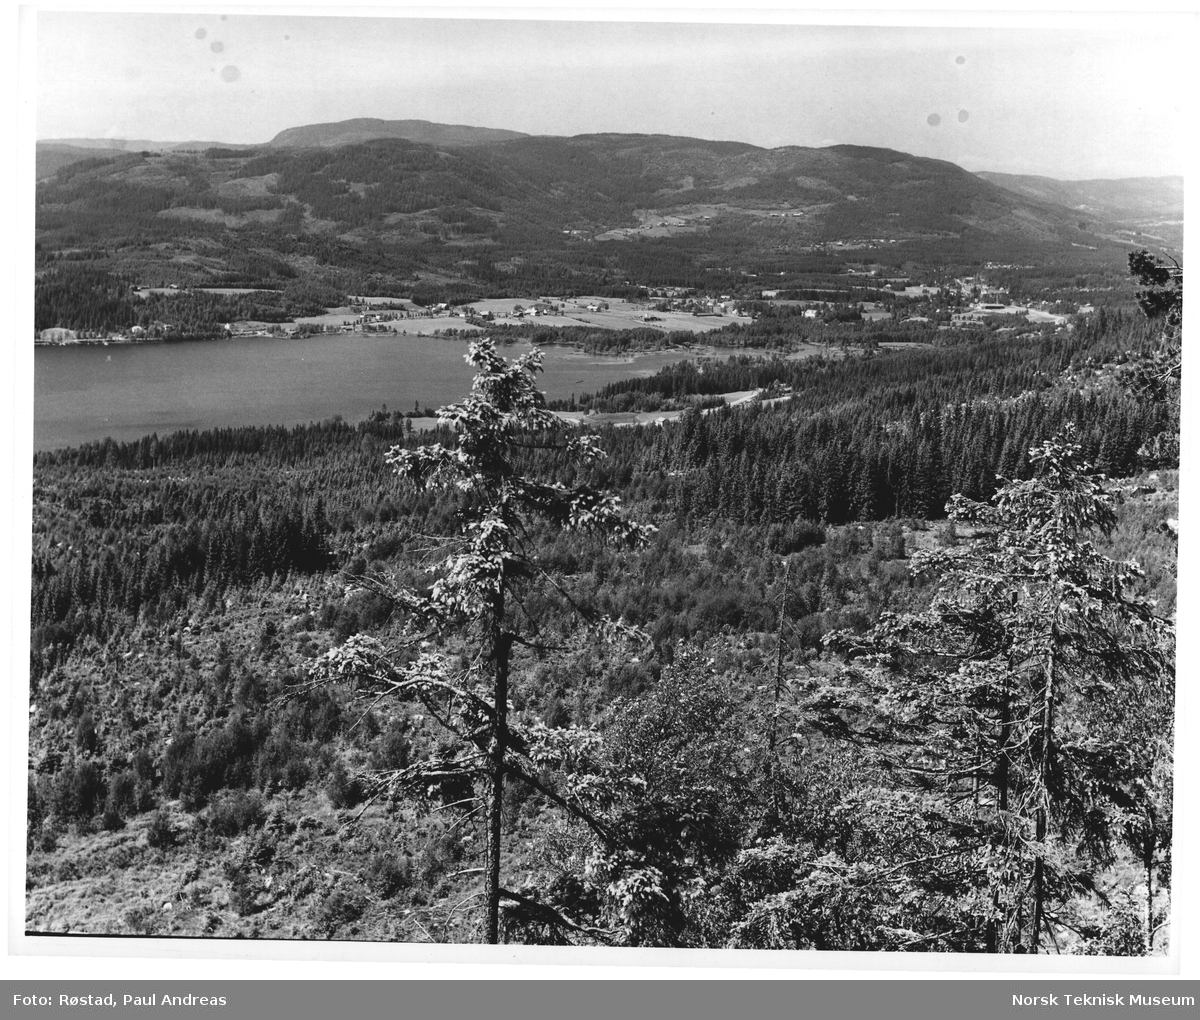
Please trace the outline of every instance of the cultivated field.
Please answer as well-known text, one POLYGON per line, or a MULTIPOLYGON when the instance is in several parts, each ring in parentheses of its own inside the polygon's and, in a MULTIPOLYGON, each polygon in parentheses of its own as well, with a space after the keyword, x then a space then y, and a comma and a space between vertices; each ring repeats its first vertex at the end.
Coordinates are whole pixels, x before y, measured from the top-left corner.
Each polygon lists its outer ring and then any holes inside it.
MULTIPOLYGON (((666 332, 676 331, 705 332, 734 323, 750 323, 751 317, 730 315, 696 316, 686 312, 658 312, 653 310, 653 302, 635 302, 619 299, 582 296, 573 299, 548 299, 561 310, 558 314, 526 318, 530 321, 549 326, 591 326, 604 329, 626 329, 636 327, 647 327, 666 332), (588 311, 588 305, 608 305, 605 311, 588 311), (656 321, 644 321, 644 316, 653 316, 656 321)), ((472 304, 478 312, 491 311, 498 321, 521 321, 513 318, 515 307, 522 306, 528 309, 534 302, 534 298, 520 300, 508 299, 483 300, 472 304)))
MULTIPOLYGON (((480 314, 490 312, 497 324, 514 324, 525 322, 551 327, 582 326, 613 330, 645 327, 664 332, 681 331, 703 333, 734 323, 750 323, 751 317, 727 314, 698 316, 682 311, 654 312, 652 303, 590 297, 546 300, 560 310, 555 314, 518 316, 517 308, 531 309, 538 299, 529 297, 520 299, 488 299, 474 302, 469 306, 480 314), (603 311, 588 311, 588 304, 609 306, 603 311), (645 321, 644 316, 652 316, 654 321, 645 321)), ((395 329, 397 333, 411 335, 428 335, 449 329, 481 331, 461 317, 447 312, 430 314, 405 302, 404 317, 381 324, 395 329)), ((321 315, 297 317, 295 322, 337 326, 352 321, 360 314, 348 307, 331 308, 321 315)), ((374 299, 385 304, 387 299, 374 299)))

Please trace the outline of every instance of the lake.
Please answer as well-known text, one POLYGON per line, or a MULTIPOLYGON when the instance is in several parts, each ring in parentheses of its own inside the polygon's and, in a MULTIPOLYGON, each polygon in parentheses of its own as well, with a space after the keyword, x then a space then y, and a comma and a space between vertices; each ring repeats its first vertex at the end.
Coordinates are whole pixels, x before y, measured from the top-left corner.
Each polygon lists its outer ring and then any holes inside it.
MULTIPOLYGON (((386 404, 391 410, 412 411, 415 402, 434 408, 463 397, 469 390, 473 372, 464 360, 467 342, 424 337, 344 334, 290 338, 265 337, 177 344, 41 347, 35 349, 34 446, 41 451, 110 438, 126 441, 177 430, 253 425, 300 424, 340 415, 353 423, 386 404)), ((723 356, 733 352, 714 349, 654 352, 623 358, 588 355, 567 347, 547 347, 541 386, 551 398, 569 398, 630 376, 651 374, 667 364, 708 353, 723 356)), ((499 348, 510 359, 531 349, 528 343, 499 348)))

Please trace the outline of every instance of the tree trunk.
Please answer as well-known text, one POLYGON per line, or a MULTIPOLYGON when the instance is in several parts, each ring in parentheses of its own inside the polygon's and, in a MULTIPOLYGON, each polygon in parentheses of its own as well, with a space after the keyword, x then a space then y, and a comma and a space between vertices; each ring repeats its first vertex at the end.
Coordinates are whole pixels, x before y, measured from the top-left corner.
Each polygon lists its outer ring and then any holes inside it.
POLYGON ((1152 942, 1155 929, 1154 922, 1154 899, 1153 866, 1156 846, 1157 842, 1153 816, 1151 814, 1149 822, 1149 830, 1144 842, 1143 861, 1145 869, 1147 893, 1146 898, 1146 953, 1150 954, 1152 950, 1152 942))
MULTIPOLYGON (((1012 734, 1011 700, 1008 673, 1004 676, 1000 710, 1000 734, 994 781, 997 793, 997 810, 1001 813, 1007 812, 1009 807, 1010 759, 1008 750, 1012 734)), ((1010 952, 1014 941, 1020 942, 1019 928, 1015 940, 1012 935, 1012 923, 1011 904, 1005 902, 1001 887, 997 886, 993 891, 993 908, 1003 919, 994 937, 989 940, 989 945, 995 946, 994 951, 1002 953, 1010 952)))
MULTIPOLYGON (((1038 792, 1039 800, 1035 818, 1035 838, 1039 844, 1044 844, 1048 830, 1049 773, 1053 751, 1053 735, 1055 691, 1055 654, 1053 644, 1048 653, 1043 697, 1038 769, 1038 792)), ((1034 867, 1034 905, 1030 946, 1030 953, 1038 953, 1041 931, 1044 920, 1045 874, 1045 849, 1038 849, 1034 867)), ((1057 639, 1056 633, 1051 632, 1051 642, 1057 639)))
POLYGON ((775 774, 775 765, 778 735, 778 723, 783 684, 783 657, 784 653, 783 632, 787 602, 791 563, 790 558, 785 561, 784 587, 780 602, 777 636, 777 652, 771 721, 768 736, 768 749, 764 772, 765 786, 771 799, 763 828, 772 832, 777 825, 781 813, 778 783, 775 774))
POLYGON ((1009 808, 1009 792, 1011 765, 1009 749, 1012 737, 1012 710, 1008 676, 1006 673, 1001 697, 1000 716, 1000 736, 995 775, 995 783, 997 791, 997 807, 1000 812, 1007 812, 1009 808))
POLYGON ((495 663, 494 714, 488 752, 489 791, 486 876, 486 928, 485 941, 489 944, 499 944, 499 917, 502 814, 503 810, 504 764, 507 742, 508 673, 511 638, 500 629, 504 610, 502 595, 492 632, 492 645, 495 663))

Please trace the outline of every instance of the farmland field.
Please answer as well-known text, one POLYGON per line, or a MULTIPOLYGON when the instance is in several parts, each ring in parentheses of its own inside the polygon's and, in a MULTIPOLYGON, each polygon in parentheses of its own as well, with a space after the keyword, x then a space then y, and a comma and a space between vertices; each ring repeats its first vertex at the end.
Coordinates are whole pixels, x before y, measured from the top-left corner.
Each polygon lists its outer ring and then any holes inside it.
MULTIPOLYGON (((697 316, 683 311, 656 312, 652 303, 590 297, 566 298, 551 301, 560 310, 557 314, 517 317, 516 308, 532 308, 537 299, 532 297, 519 299, 505 298, 476 301, 469 306, 479 313, 492 313, 497 324, 513 324, 527 322, 549 327, 582 326, 613 330, 645 327, 664 332, 683 331, 703 333, 735 323, 745 324, 752 321, 750 317, 726 314, 697 316), (588 311, 588 304, 608 306, 603 311, 588 311), (645 321, 643 316, 653 316, 653 321, 645 321)), ((385 323, 398 333, 412 335, 428 335, 449 329, 479 331, 462 317, 445 312, 432 314, 409 305, 402 318, 385 323)), ((346 306, 328 309, 320 315, 295 317, 297 323, 337 326, 352 321, 359 313, 346 306)), ((377 303, 386 304, 386 299, 374 299, 377 303)))

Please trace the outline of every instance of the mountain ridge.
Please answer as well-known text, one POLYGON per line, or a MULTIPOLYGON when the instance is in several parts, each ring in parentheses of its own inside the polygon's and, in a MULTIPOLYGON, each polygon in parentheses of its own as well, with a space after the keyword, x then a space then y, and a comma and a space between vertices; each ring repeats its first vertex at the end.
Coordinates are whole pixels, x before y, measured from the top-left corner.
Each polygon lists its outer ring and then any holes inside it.
POLYGON ((131 279, 203 286, 278 285, 299 277, 311 293, 325 286, 344 293, 402 293, 427 285, 447 296, 516 291, 644 285, 730 288, 737 278, 839 270, 842 265, 889 267, 903 277, 912 265, 1070 263, 1122 266, 1130 245, 1144 245, 1142 227, 1122 226, 1100 214, 1055 203, 1041 193, 1025 195, 947 161, 871 146, 777 147, 664 135, 599 133, 569 137, 521 136, 469 145, 435 145, 398 137, 314 146, 211 147, 200 151, 75 150, 91 158, 59 167, 38 183, 37 243, 48 260, 100 249, 104 263, 131 279))
POLYGON ((400 138, 420 143, 445 146, 468 146, 528 137, 525 133, 501 129, 439 123, 416 119, 386 120, 375 118, 355 118, 349 120, 298 126, 281 131, 266 144, 270 147, 333 147, 359 143, 381 138, 400 138))
MULTIPOLYGON (((959 166, 951 161, 916 155, 889 148, 851 143, 840 143, 819 148, 791 145, 766 147, 747 142, 650 133, 622 132, 602 132, 571 135, 535 135, 507 129, 450 124, 419 119, 388 119, 364 117, 294 126, 281 131, 265 142, 235 143, 216 141, 173 141, 90 137, 37 139, 36 146, 60 149, 96 149, 129 152, 140 151, 172 151, 214 148, 237 150, 290 147, 338 147, 387 138, 399 138, 424 144, 462 147, 531 138, 568 140, 601 139, 641 139, 744 151, 778 152, 782 150, 827 151, 881 161, 928 160, 959 166)), ((1072 179, 1030 174, 1016 174, 986 170, 973 172, 977 177, 1027 197, 1043 199, 1070 206, 1070 200, 1077 195, 1090 195, 1096 202, 1098 190, 1157 189, 1160 203, 1173 199, 1182 205, 1183 176, 1175 175, 1072 179)), ((1097 208, 1112 206, 1111 201, 1097 200, 1097 208)))
POLYGON ((1149 217, 1182 217, 1184 196, 1184 177, 1176 175, 1153 177, 1105 178, 1066 180, 1039 175, 1022 175, 980 171, 976 176, 1021 195, 1100 215, 1116 220, 1143 220, 1149 217))
POLYGON ((177 151, 183 149, 194 149, 201 150, 207 148, 251 149, 257 147, 255 144, 192 140, 182 141, 159 141, 144 139, 94 138, 85 137, 81 138, 60 138, 38 139, 36 145, 41 146, 63 147, 81 149, 109 149, 129 152, 146 150, 159 151, 177 151))

